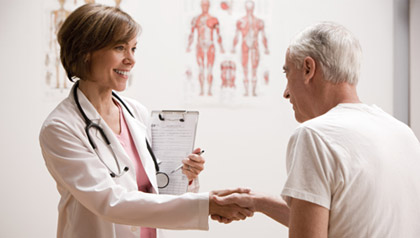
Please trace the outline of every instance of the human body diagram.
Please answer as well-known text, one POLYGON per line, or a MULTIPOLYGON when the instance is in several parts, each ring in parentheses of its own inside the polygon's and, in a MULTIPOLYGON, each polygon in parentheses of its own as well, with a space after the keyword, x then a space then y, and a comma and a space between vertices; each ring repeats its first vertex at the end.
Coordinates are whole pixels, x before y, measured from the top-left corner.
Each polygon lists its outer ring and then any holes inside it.
POLYGON ((53 74, 55 79, 54 86, 56 88, 67 88, 66 84, 67 80, 63 70, 61 66, 60 59, 60 52, 56 36, 59 29, 67 17, 70 13, 70 11, 64 8, 65 0, 59 0, 59 8, 55 10, 51 11, 50 17, 49 48, 49 52, 46 56, 46 66, 48 66, 52 58, 53 62, 53 70, 55 74, 49 71, 47 72, 47 76, 46 83, 51 84, 51 77, 53 74))
MULTIPOLYGON (((195 93, 201 96, 212 96, 214 92, 217 88, 221 92, 224 90, 238 90, 242 96, 257 96, 258 70, 261 59, 260 44, 262 43, 265 54, 269 54, 268 41, 265 31, 265 25, 264 20, 255 16, 254 13, 255 3, 251 0, 239 0, 221 1, 219 14, 217 17, 209 13, 210 4, 210 0, 201 0, 201 14, 192 18, 190 32, 188 38, 187 52, 191 52, 191 47, 194 42, 195 31, 197 34, 195 58, 198 69, 196 75, 192 75, 195 81, 197 77, 200 87, 199 92, 195 93), (225 54, 222 42, 222 37, 224 42, 228 41, 233 43, 231 51, 225 54), (236 46, 240 43, 240 55, 237 56, 236 46), (242 85, 234 82, 237 79, 242 80, 242 85), (219 52, 215 46, 215 36, 217 40, 219 52), (215 84, 220 87, 214 88, 215 84), (229 32, 235 33, 229 35, 229 32), (231 37, 232 41, 227 38, 231 37), (244 9, 246 13, 244 17, 244 9), (213 67, 217 64, 217 68, 213 67)), ((268 72, 267 70, 261 78, 268 84, 268 72)))
POLYGON ((188 43, 187 52, 191 52, 191 46, 193 42, 194 38, 195 31, 197 31, 196 58, 199 70, 198 78, 200 85, 200 95, 204 95, 204 92, 205 78, 207 82, 207 95, 212 96, 213 70, 215 59, 216 52, 213 37, 215 31, 217 35, 217 41, 220 47, 220 52, 224 53, 222 42, 222 38, 220 34, 219 23, 218 19, 214 17, 209 14, 209 10, 210 4, 209 0, 202 0, 201 3, 202 13, 198 16, 193 18, 191 24, 191 32, 188 39, 188 43))
POLYGON ((234 61, 230 60, 226 60, 222 62, 221 61, 220 67, 221 65, 221 77, 222 81, 221 88, 236 88, 235 82, 236 72, 236 65, 234 61))
POLYGON ((254 16, 253 12, 255 7, 253 1, 248 1, 245 3, 246 15, 237 21, 236 26, 236 31, 233 43, 232 53, 235 53, 235 48, 239 40, 239 36, 243 37, 242 38, 241 51, 241 64, 243 68, 243 73, 244 77, 243 81, 245 90, 244 96, 249 96, 249 85, 250 77, 251 76, 252 88, 252 95, 257 96, 256 90, 257 88, 257 69, 259 65, 260 58, 259 41, 259 35, 262 34, 262 42, 265 48, 265 54, 269 54, 267 39, 264 29, 264 21, 254 16), (252 71, 250 76, 249 71, 252 71))

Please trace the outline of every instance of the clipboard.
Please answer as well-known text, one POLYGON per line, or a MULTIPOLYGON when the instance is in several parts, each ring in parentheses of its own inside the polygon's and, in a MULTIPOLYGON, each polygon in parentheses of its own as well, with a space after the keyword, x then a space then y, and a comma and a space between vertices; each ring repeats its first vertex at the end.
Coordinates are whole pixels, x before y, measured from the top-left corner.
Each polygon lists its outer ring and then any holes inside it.
POLYGON ((160 171, 166 173, 169 178, 169 184, 164 188, 159 188, 159 193, 164 194, 171 194, 178 195, 187 192, 189 182, 187 177, 183 174, 181 169, 171 173, 177 167, 182 164, 182 160, 192 153, 194 146, 199 113, 198 111, 166 110, 160 111, 152 111, 151 116, 151 138, 153 151, 158 160, 160 171))

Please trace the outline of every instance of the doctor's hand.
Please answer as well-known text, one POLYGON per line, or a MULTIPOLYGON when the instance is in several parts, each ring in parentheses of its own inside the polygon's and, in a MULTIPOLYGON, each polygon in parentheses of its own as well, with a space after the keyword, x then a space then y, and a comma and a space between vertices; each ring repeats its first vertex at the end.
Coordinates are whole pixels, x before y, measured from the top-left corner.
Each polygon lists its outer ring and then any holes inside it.
POLYGON ((214 201, 218 204, 223 206, 231 204, 235 204, 241 207, 244 207, 249 209, 253 211, 258 211, 257 202, 259 194, 254 193, 249 190, 249 192, 247 193, 238 193, 222 194, 218 194, 214 197, 214 201))
POLYGON ((212 219, 227 224, 233 221, 239 220, 243 220, 249 217, 253 216, 254 212, 253 208, 244 206, 239 206, 238 204, 232 203, 220 204, 215 200, 219 197, 228 196, 234 194, 241 194, 245 195, 250 193, 250 189, 244 188, 239 188, 235 189, 230 189, 224 190, 214 191, 210 193, 210 198, 209 213, 212 219))
POLYGON ((195 180, 204 168, 205 159, 201 156, 201 150, 200 148, 196 148, 193 152, 192 154, 188 155, 188 158, 183 159, 182 162, 183 164, 182 171, 187 177, 189 181, 195 180))

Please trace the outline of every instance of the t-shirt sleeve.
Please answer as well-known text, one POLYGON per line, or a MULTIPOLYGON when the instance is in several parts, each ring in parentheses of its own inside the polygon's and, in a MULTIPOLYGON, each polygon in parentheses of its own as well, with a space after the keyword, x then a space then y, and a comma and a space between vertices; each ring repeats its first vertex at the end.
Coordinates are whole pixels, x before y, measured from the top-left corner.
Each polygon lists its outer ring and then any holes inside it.
POLYGON ((290 198, 294 198, 310 202, 324 207, 330 209, 332 193, 336 179, 336 165, 332 148, 329 142, 312 129, 302 126, 296 130, 289 142, 287 150, 286 164, 288 176, 282 192, 283 199, 290 205, 290 198))

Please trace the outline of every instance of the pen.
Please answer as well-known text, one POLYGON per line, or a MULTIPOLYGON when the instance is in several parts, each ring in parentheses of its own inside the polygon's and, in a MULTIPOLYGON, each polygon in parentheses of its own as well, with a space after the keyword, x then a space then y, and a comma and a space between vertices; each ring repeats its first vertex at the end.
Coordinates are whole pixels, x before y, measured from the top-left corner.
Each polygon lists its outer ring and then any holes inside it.
MULTIPOLYGON (((171 171, 171 174, 179 170, 183 167, 183 164, 179 165, 178 167, 171 171)), ((204 153, 206 151, 202 150, 197 154, 200 155, 204 153)))

